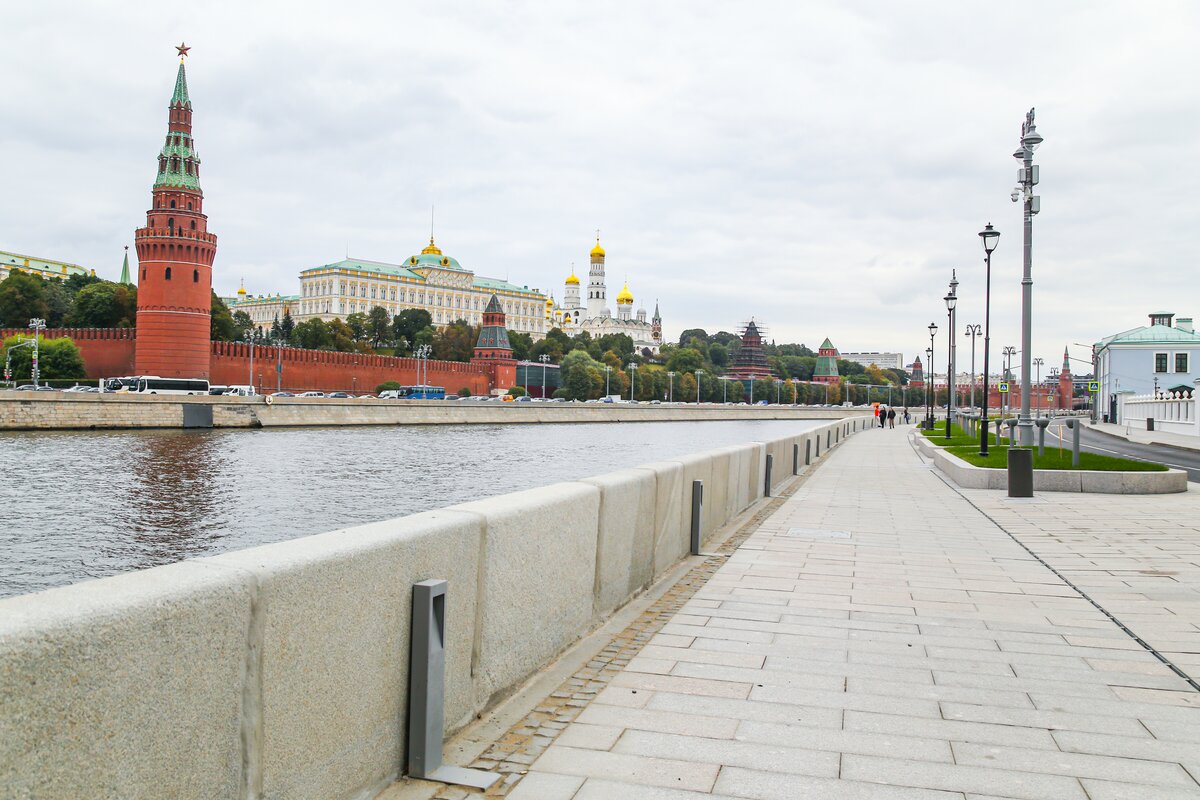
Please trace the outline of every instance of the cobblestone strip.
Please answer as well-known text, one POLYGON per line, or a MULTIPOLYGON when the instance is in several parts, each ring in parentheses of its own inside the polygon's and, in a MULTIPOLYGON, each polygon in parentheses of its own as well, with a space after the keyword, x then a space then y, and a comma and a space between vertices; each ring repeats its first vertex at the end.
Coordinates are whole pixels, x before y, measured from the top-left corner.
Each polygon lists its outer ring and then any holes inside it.
POLYGON ((435 800, 461 800, 469 796, 506 797, 524 776, 529 767, 598 694, 692 597, 725 562, 727 556, 731 554, 801 486, 815 466, 764 505, 706 559, 691 569, 633 622, 618 634, 584 666, 565 681, 521 721, 514 725, 469 766, 502 773, 505 777, 485 793, 452 786, 443 787, 434 796, 435 800))

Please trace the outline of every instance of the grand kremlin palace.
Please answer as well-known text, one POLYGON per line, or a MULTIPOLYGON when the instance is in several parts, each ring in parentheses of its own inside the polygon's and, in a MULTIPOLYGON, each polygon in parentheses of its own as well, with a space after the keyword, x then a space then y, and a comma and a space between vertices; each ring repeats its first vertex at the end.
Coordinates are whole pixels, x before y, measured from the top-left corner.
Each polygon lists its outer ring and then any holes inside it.
POLYGON ((546 333, 545 294, 498 279, 483 277, 463 268, 455 258, 444 255, 431 237, 429 245, 399 265, 351 258, 300 272, 301 293, 297 296, 250 296, 241 291, 230 303, 231 311, 245 310, 259 328, 269 328, 277 315, 281 318, 285 307, 297 322, 317 317, 326 321, 382 306, 392 317, 406 309, 419 308, 430 312, 435 326, 446 325, 458 319, 480 325, 484 310, 493 294, 497 297, 506 315, 509 329, 529 333, 538 340, 546 333))

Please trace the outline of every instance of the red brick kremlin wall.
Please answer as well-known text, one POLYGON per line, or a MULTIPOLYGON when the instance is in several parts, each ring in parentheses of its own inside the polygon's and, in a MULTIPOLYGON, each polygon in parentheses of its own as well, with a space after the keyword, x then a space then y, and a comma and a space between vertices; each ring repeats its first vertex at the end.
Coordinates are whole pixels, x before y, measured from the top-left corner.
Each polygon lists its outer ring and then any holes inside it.
MULTIPOLYGON (((279 382, 286 390, 301 390, 373 392, 378 384, 391 380, 408 386, 417 383, 418 359, 307 350, 256 345, 254 349, 254 385, 261 391, 274 391, 279 382), (282 363, 281 381, 277 382, 276 366, 282 363)), ((45 338, 71 337, 80 351, 88 379, 135 375, 135 331, 129 328, 95 329, 60 328, 44 330, 45 338)), ((465 387, 473 394, 486 394, 489 390, 489 365, 429 360, 425 379, 432 385, 444 386, 448 394, 465 387)), ((243 343, 211 342, 210 381, 215 384, 246 384, 250 376, 250 346, 243 343)), ((502 370, 496 376, 496 387, 509 388, 515 380, 515 369, 511 375, 502 370)), ((28 329, 0 329, 0 339, 15 335, 30 336, 28 329)))

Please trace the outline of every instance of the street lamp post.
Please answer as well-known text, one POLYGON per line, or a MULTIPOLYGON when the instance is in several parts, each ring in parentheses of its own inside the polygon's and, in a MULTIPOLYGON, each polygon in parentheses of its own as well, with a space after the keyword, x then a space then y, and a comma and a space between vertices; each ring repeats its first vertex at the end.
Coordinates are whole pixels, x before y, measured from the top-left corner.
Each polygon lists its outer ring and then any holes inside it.
POLYGON ((794 377, 789 380, 793 394, 793 398, 792 407, 797 405, 798 392, 797 394, 797 381, 794 377))
POLYGON ((928 327, 931 343, 928 351, 930 368, 931 373, 929 382, 930 386, 930 393, 929 414, 926 427, 929 431, 934 428, 934 408, 936 404, 936 395, 932 380, 933 374, 934 338, 938 328, 936 324, 931 322, 928 327))
POLYGON ((727 398, 728 378, 722 375, 720 379, 722 381, 723 395, 723 404, 728 403, 727 398))
POLYGON ((780 395, 781 391, 782 381, 777 378, 774 382, 776 386, 777 391, 777 395, 776 404, 779 405, 780 403, 780 395))
MULTIPOLYGON (((1051 391, 1051 398, 1052 400, 1056 392, 1060 372, 1058 368, 1052 366, 1049 371, 1049 376, 1055 389, 1051 391)), ((1049 409, 1049 416, 1054 417, 1054 407, 1052 404, 1049 409)), ((1059 404, 1061 405, 1061 399, 1059 404)))
POLYGON ((541 395, 541 399, 545 399, 547 364, 550 359, 549 354, 543 354, 538 357, 543 367, 542 371, 543 375, 541 395))
POLYGON ((669 384, 668 399, 668 403, 673 402, 673 379, 676 373, 673 371, 668 371, 669 384))
MULTIPOLYGON (((924 428, 928 429, 932 429, 932 406, 933 378, 934 370, 931 368, 926 378, 925 392, 927 411, 924 428)), ((932 347, 926 349, 927 358, 925 362, 932 367, 932 362, 933 352, 932 347)))
POLYGON ((971 337, 971 367, 970 390, 970 407, 974 410, 975 397, 974 392, 976 379, 975 378, 975 341, 976 337, 981 331, 981 326, 978 324, 968 324, 965 333, 971 337))
POLYGON ((1030 392, 1032 289, 1031 267, 1032 259, 1032 219, 1040 210, 1040 197, 1033 195, 1033 187, 1039 183, 1038 168, 1032 164, 1034 153, 1043 141, 1043 137, 1037 132, 1034 119, 1035 110, 1031 107, 1022 126, 1020 144, 1012 156, 1024 164, 1018 175, 1018 187, 1011 196, 1015 203, 1020 195, 1024 199, 1023 230, 1022 324, 1021 407, 1018 421, 1019 441, 1023 446, 1033 446, 1033 423, 1030 413, 1030 392))
POLYGON ((695 375, 697 387, 697 405, 699 405, 701 401, 701 377, 704 373, 703 370, 695 370, 695 375))
POLYGON ((986 457, 988 453, 988 421, 987 417, 988 395, 990 336, 990 270, 991 256, 998 243, 1000 234, 989 222, 979 234, 985 253, 985 319, 984 328, 983 387, 981 403, 980 434, 980 455, 986 457))
MULTIPOLYGON (((1009 382, 1009 390, 1005 395, 1011 395, 1011 357, 1017 353, 1015 346, 1007 346, 1002 350, 1002 354, 1005 358, 1004 377, 1005 381, 1009 382)), ((1007 413, 1011 408, 1011 401, 1007 396, 1001 400, 1004 404, 1004 412, 1007 413)))
POLYGON ((945 429, 945 438, 951 438, 951 419, 953 415, 955 382, 953 350, 953 343, 955 327, 954 320, 955 309, 957 300, 956 294, 957 282, 956 278, 952 277, 949 293, 944 298, 948 314, 948 380, 947 413, 945 429))
POLYGON ((249 383, 252 389, 254 384, 254 345, 253 334, 248 330, 244 335, 244 339, 248 344, 250 349, 249 370, 249 383))
POLYGON ((33 332, 33 348, 31 370, 31 375, 35 388, 39 386, 40 371, 39 364, 39 345, 40 331, 45 329, 46 325, 45 320, 40 318, 31 318, 29 324, 33 332))
POLYGON ((606 380, 605 395, 607 398, 610 394, 610 377, 612 369, 610 365, 605 365, 604 369, 605 369, 606 380))
POLYGON ((1040 370, 1044 362, 1043 358, 1034 358, 1033 363, 1036 369, 1036 384, 1037 388, 1036 393, 1036 416, 1040 419, 1040 405, 1042 389, 1040 378, 1040 370))
POLYGON ((627 365, 627 369, 630 371, 631 383, 631 390, 630 401, 631 403, 635 401, 636 372, 638 367, 637 362, 632 362, 627 365))

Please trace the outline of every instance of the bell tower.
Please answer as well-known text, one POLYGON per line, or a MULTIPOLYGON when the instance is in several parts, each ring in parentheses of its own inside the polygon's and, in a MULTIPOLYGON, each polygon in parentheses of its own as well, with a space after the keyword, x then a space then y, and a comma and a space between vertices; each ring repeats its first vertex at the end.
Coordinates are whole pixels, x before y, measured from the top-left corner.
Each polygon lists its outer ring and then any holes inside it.
POLYGON ((158 158, 157 176, 152 189, 152 207, 147 212, 146 225, 134 232, 139 264, 137 276, 138 298, 135 371, 140 374, 166 377, 209 378, 212 269, 217 238, 208 231, 199 179, 200 163, 192 135, 192 106, 188 93, 184 62, 190 48, 183 44, 176 48, 181 58, 169 107, 168 132, 158 158))

